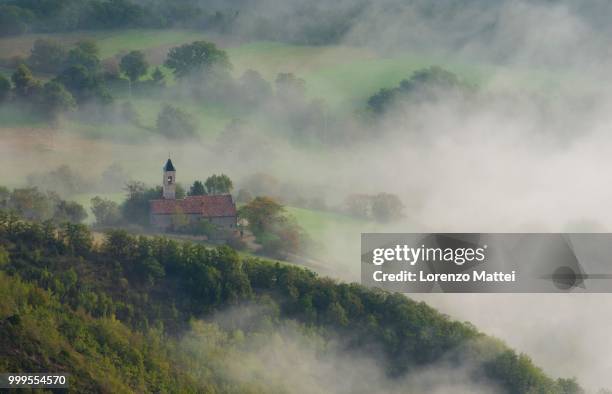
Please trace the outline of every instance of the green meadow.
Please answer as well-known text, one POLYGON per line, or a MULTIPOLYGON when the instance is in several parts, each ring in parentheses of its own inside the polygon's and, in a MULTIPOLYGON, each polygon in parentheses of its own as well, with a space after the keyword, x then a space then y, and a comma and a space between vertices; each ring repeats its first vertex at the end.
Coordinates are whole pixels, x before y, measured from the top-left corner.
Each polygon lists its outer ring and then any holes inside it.
POLYGON ((306 232, 312 236, 320 235, 323 236, 332 231, 344 233, 350 233, 356 230, 374 226, 374 223, 343 214, 333 212, 316 210, 294 207, 287 207, 286 211, 297 220, 300 225, 306 232))

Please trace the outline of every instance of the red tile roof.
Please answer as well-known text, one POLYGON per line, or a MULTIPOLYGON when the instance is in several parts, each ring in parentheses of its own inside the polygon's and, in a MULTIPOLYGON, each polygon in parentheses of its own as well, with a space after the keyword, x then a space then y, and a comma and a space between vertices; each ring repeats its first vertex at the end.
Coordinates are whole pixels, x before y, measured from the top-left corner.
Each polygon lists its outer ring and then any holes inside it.
POLYGON ((167 199, 150 200, 151 214, 173 214, 181 212, 185 214, 200 214, 206 217, 221 217, 236 216, 236 207, 230 194, 225 195, 217 195, 187 196, 186 198, 177 200, 167 199))

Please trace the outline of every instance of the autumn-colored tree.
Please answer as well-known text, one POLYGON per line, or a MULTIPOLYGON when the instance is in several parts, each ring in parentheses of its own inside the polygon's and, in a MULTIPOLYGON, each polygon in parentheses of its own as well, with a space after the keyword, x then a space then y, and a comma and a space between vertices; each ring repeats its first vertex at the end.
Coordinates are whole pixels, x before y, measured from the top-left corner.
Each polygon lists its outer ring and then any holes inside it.
POLYGON ((261 233, 270 229, 273 223, 277 222, 284 211, 284 207, 274 199, 270 197, 261 196, 257 197, 247 204, 240 208, 238 215, 247 220, 249 224, 249 229, 256 235, 261 233))

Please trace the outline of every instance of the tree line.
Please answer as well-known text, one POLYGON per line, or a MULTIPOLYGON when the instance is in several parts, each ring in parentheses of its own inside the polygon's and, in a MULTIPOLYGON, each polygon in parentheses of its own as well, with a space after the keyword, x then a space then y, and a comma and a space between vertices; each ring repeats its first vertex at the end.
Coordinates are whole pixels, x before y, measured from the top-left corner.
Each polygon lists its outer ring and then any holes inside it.
POLYGON ((0 210, 7 212, 12 212, 28 220, 43 221, 49 221, 55 223, 61 223, 65 222, 76 223, 80 223, 87 217, 87 213, 81 204, 74 202, 61 199, 57 193, 48 191, 44 193, 35 187, 17 188, 11 191, 5 187, 0 186, 0 210))
POLYGON ((28 33, 40 33, 127 28, 168 28, 176 26, 214 31, 223 31, 236 16, 236 11, 216 9, 205 5, 201 6, 199 2, 190 0, 178 2, 170 2, 162 0, 135 1, 131 0, 56 0, 41 1, 37 0, 6 0, 0 3, 0 36, 10 36, 28 33))
POLYGON ((419 104, 438 101, 450 97, 465 97, 474 92, 474 88, 453 73, 438 66, 430 66, 430 67, 415 71, 409 78, 401 80, 397 87, 389 88, 382 88, 368 99, 367 103, 368 107, 374 114, 381 115, 393 109, 419 104))

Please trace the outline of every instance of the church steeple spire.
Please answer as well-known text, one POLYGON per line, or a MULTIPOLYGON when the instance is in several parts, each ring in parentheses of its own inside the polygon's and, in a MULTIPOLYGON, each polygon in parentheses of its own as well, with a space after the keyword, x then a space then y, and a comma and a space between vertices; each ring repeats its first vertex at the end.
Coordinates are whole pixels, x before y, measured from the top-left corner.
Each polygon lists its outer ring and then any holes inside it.
POLYGON ((164 171, 175 171, 175 169, 172 162, 170 158, 168 158, 168 159, 164 167, 163 166, 164 171))

